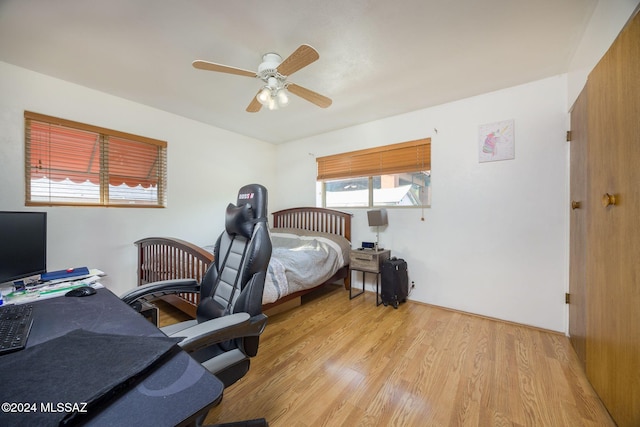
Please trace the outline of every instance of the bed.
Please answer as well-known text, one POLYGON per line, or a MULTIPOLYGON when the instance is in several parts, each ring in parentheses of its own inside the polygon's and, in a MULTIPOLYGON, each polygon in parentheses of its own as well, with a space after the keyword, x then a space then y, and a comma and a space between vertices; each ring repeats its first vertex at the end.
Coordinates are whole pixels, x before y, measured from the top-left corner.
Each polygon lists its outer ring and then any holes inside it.
MULTIPOLYGON (((326 285, 342 280, 346 289, 350 289, 349 256, 351 233, 351 214, 330 209, 310 207, 298 207, 274 212, 271 233, 273 249, 263 302, 263 311, 274 313, 277 308, 286 309, 299 304, 302 296, 326 285), (304 260, 292 252, 309 254, 316 259, 304 260), (319 262, 318 256, 323 257, 324 262, 319 262), (310 270, 317 274, 307 275, 310 270)), ((201 247, 180 239, 163 237, 151 237, 135 241, 138 251, 138 286, 161 280, 192 278, 200 281, 213 259, 212 246, 201 247)), ((184 312, 194 317, 199 300, 199 294, 164 295, 162 299, 184 312)))

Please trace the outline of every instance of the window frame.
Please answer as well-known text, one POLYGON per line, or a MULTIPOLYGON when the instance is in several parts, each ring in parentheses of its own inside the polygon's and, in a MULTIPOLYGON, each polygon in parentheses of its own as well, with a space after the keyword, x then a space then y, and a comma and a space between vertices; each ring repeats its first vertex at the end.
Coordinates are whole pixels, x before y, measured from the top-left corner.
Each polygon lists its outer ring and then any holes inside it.
POLYGON ((321 157, 316 158, 317 166, 316 191, 317 192, 316 203, 327 208, 327 181, 345 180, 352 178, 367 178, 368 200, 367 206, 331 206, 331 208, 423 208, 431 206, 431 187, 430 183, 431 171, 431 137, 421 139, 321 157), (374 178, 378 177, 408 173, 420 173, 428 171, 429 185, 424 187, 429 193, 425 204, 411 205, 394 205, 374 204, 374 178))
MULTIPOLYGON (((25 206, 64 206, 87 207, 116 207, 139 208, 165 208, 167 204, 167 142, 155 139, 123 132, 46 115, 29 111, 24 111, 24 120, 25 140, 24 144, 25 162, 25 206), (32 181, 33 167, 31 163, 32 149, 32 122, 51 126, 56 126, 74 131, 91 133, 97 136, 96 142, 99 146, 97 163, 99 163, 99 182, 95 183, 99 188, 99 201, 51 201, 32 200, 32 181), (147 151, 151 147, 157 150, 157 156, 154 160, 157 168, 157 176, 153 175, 152 181, 156 182, 157 187, 155 201, 148 202, 136 201, 132 197, 129 202, 121 202, 117 199, 110 199, 109 194, 110 179, 116 175, 109 175, 109 139, 113 139, 113 148, 117 147, 121 150, 125 147, 125 154, 134 152, 126 150, 126 145, 131 144, 130 150, 136 145, 147 151)), ((135 177, 130 177, 131 181, 140 179, 135 177)), ((133 153, 132 157, 139 158, 133 153)), ((58 152, 61 157, 64 153, 58 152)))

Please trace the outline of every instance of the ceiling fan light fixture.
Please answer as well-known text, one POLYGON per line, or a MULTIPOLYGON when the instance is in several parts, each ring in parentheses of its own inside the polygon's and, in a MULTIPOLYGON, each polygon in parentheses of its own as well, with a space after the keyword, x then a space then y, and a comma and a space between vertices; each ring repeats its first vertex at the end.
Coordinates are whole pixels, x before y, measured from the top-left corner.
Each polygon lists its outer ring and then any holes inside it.
POLYGON ((272 110, 277 110, 279 107, 277 100, 278 99, 272 96, 269 100, 267 106, 269 110, 274 111, 272 110))
POLYGON ((259 93, 257 97, 258 101, 263 105, 268 105, 268 104, 272 98, 271 90, 269 86, 264 86, 262 90, 259 93))
POLYGON ((284 88, 278 91, 276 95, 277 99, 277 103, 278 103, 280 107, 284 107, 288 105, 289 103, 289 98, 284 88))

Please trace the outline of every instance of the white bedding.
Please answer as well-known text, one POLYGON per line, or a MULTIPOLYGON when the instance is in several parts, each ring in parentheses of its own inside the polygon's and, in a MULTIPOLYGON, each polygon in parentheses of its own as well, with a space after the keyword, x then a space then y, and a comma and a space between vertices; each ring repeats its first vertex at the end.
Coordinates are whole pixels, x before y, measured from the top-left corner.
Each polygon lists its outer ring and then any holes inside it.
MULTIPOLYGON (((295 229, 272 229, 270 233, 273 247, 263 294, 263 304, 271 303, 289 294, 316 286, 326 281, 349 262, 350 244, 348 240, 341 236, 331 234, 306 231, 295 229)), ((211 252, 214 246, 207 246, 203 248, 211 252)))

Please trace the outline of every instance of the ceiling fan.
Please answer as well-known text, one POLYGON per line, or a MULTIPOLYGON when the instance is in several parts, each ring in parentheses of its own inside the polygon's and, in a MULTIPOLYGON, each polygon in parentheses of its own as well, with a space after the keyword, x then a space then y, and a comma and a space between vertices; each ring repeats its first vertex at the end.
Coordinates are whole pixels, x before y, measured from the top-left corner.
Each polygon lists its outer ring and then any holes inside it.
POLYGON ((257 78, 266 83, 255 96, 246 109, 247 112, 258 112, 264 104, 271 111, 287 105, 289 101, 287 91, 292 93, 322 108, 328 108, 332 103, 331 99, 287 80, 288 76, 319 59, 319 54, 313 47, 303 44, 294 51, 290 56, 283 60, 281 56, 276 53, 268 53, 263 56, 263 61, 259 66, 257 72, 242 69, 201 60, 195 60, 192 64, 195 68, 199 69, 226 73, 257 78))

